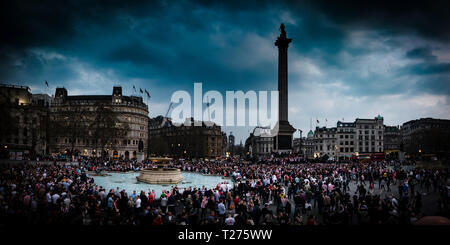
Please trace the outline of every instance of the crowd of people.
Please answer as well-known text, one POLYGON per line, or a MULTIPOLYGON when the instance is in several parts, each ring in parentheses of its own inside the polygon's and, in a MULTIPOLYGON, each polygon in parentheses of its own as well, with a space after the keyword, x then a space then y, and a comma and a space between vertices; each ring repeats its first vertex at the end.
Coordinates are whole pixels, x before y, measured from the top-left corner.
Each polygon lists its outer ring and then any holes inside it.
POLYGON ((298 163, 296 156, 271 156, 256 162, 249 162, 236 158, 213 161, 201 161, 178 159, 171 162, 170 167, 179 167, 182 171, 224 176, 228 179, 211 188, 204 186, 200 187, 180 188, 175 185, 159 194, 152 190, 138 190, 128 193, 119 187, 109 190, 95 184, 94 179, 89 175, 104 171, 135 171, 152 166, 151 162, 121 161, 95 161, 91 159, 84 160, 75 165, 54 162, 46 163, 27 163, 10 166, 0 166, 0 223, 9 224, 75 224, 98 225, 128 224, 155 225, 169 224, 258 225, 381 224, 412 224, 424 215, 424 198, 432 198, 433 212, 427 214, 449 217, 449 202, 450 190, 449 170, 445 168, 438 169, 400 168, 395 161, 330 163, 298 163))

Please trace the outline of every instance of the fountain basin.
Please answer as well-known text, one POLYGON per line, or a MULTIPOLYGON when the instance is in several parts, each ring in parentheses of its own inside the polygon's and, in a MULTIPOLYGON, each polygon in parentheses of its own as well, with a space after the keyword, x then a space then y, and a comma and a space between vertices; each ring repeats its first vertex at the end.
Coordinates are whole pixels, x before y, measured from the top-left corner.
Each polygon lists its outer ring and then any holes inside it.
POLYGON ((174 168, 156 168, 152 169, 147 169, 141 170, 139 176, 136 177, 137 180, 148 184, 176 184, 180 183, 183 179, 180 169, 174 168))

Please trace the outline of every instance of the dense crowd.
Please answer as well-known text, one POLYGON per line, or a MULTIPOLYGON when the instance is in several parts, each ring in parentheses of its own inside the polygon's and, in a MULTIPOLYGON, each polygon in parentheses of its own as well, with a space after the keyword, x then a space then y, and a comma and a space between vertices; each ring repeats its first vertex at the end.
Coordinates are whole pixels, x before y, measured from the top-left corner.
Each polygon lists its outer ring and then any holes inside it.
POLYGON ((90 224, 94 225, 125 224, 184 224, 247 225, 260 224, 264 225, 371 224, 412 224, 423 216, 423 198, 433 198, 435 214, 449 217, 449 191, 450 185, 448 169, 425 169, 413 168, 409 170, 398 167, 396 162, 299 163, 295 156, 265 158, 257 162, 248 162, 235 158, 217 161, 175 160, 170 165, 185 171, 229 177, 214 188, 192 187, 183 189, 173 186, 167 191, 160 193, 150 190, 139 190, 129 193, 119 188, 109 190, 96 185, 88 173, 94 174, 105 171, 137 171, 151 166, 150 162, 123 161, 117 162, 85 160, 76 165, 69 165, 62 163, 29 163, 11 166, 0 166, 0 223, 9 224, 90 224), (424 197, 422 192, 433 193, 424 197))

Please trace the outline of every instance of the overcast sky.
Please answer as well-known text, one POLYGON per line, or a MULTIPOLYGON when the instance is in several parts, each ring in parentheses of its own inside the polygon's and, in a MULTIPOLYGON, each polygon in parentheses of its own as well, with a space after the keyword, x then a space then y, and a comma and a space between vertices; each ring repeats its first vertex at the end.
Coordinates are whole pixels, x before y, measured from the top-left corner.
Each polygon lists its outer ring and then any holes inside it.
MULTIPOLYGON (((0 10, 3 37, 0 41, 0 81, 4 83, 29 85, 34 93, 53 93, 57 86, 67 87, 69 95, 84 94, 111 94, 113 85, 121 85, 126 95, 133 94, 132 85, 149 91, 152 97, 149 104, 151 117, 165 113, 168 108, 170 97, 174 91, 182 89, 193 93, 193 82, 203 82, 203 91, 218 90, 224 95, 226 90, 277 90, 277 49, 274 45, 280 23, 285 23, 287 35, 294 40, 289 49, 289 120, 293 126, 307 132, 312 118, 314 129, 317 118, 322 126, 335 126, 338 120, 352 121, 356 118, 373 118, 380 114, 388 125, 400 125, 406 121, 423 117, 450 118, 450 7, 447 1, 399 1, 394 5, 388 1, 311 1, 227 1, 223 3, 212 1, 153 1, 104 1, 97 3, 90 1, 6 1, 0 10), (45 88, 45 80, 49 81, 50 89, 45 88)), ((237 144, 248 136, 249 128, 224 128, 237 136, 237 144)))

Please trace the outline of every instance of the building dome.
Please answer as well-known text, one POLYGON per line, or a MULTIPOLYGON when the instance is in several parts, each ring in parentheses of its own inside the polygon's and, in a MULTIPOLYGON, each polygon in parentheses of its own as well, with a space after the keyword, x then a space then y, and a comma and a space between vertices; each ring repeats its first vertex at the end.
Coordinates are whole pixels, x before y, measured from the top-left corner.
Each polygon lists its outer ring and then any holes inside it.
POLYGON ((314 134, 312 130, 310 130, 307 135, 308 138, 310 138, 314 136, 314 134))

